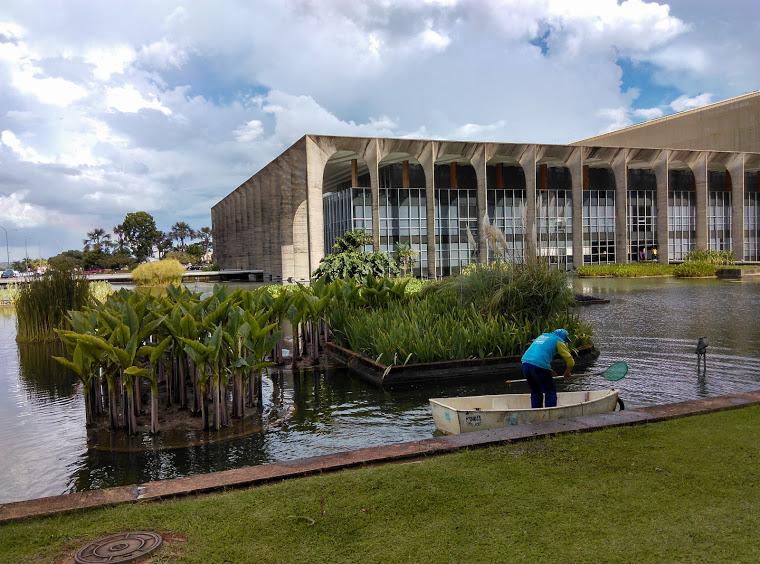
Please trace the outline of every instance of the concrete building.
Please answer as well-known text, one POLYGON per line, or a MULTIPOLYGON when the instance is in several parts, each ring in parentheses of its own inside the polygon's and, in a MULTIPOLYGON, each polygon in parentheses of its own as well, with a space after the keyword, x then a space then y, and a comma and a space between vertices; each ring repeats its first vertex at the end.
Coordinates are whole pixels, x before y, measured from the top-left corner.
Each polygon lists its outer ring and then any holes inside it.
POLYGON ((211 209, 216 261, 224 269, 263 269, 265 278, 307 280, 338 235, 353 227, 367 230, 377 250, 393 251, 396 244, 406 242, 416 251, 416 274, 432 277, 456 273, 467 263, 488 261, 498 256, 517 261, 536 256, 564 270, 583 264, 646 260, 679 261, 692 249, 733 250, 740 260, 760 262, 760 150, 758 132, 760 97, 757 93, 568 145, 472 142, 305 135, 211 209), (652 128, 652 143, 644 143, 648 126, 652 128), (731 132, 719 129, 723 119, 731 132))

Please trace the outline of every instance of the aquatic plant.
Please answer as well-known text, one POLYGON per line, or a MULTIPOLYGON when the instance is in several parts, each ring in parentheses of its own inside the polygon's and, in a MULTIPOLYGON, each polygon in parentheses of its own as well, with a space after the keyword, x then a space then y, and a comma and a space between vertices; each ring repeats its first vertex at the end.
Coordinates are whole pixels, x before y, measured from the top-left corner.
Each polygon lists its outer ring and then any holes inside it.
POLYGON ((72 271, 51 270, 46 274, 27 283, 19 285, 15 300, 17 324, 17 342, 52 341, 56 339, 55 329, 63 327, 67 310, 81 309, 90 303, 89 282, 85 277, 72 271))

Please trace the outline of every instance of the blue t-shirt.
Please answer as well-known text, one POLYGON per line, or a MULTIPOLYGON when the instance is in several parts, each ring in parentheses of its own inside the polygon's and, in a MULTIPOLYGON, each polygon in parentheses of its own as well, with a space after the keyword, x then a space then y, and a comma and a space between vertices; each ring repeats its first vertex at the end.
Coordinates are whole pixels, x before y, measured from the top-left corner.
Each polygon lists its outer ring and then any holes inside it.
POLYGON ((554 332, 545 333, 537 337, 522 356, 521 361, 543 369, 551 369, 551 362, 557 352, 558 343, 564 343, 564 340, 554 332))

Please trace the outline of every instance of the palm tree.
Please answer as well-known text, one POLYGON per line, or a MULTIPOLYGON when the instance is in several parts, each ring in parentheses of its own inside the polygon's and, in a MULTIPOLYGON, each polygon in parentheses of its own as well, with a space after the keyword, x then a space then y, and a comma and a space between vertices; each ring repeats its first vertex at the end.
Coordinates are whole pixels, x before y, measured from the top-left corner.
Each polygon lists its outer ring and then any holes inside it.
POLYGON ((212 247, 213 239, 212 231, 210 227, 205 226, 199 229, 194 235, 199 239, 202 246, 204 250, 204 256, 208 251, 212 247))
POLYGON ((84 244, 84 251, 90 251, 90 245, 92 245, 92 249, 96 252, 100 252, 103 246, 110 246, 111 239, 111 235, 106 232, 103 228, 98 227, 87 233, 87 238, 83 240, 84 244))
POLYGON ((122 225, 118 225, 113 228, 113 232, 117 238, 117 242, 115 243, 115 247, 116 251, 120 253, 124 253, 127 251, 126 246, 126 241, 124 229, 122 225))
POLYGON ((194 231, 189 224, 183 221, 179 221, 172 226, 169 233, 169 237, 173 240, 179 241, 179 248, 182 252, 186 250, 185 240, 194 238, 196 235, 194 231))

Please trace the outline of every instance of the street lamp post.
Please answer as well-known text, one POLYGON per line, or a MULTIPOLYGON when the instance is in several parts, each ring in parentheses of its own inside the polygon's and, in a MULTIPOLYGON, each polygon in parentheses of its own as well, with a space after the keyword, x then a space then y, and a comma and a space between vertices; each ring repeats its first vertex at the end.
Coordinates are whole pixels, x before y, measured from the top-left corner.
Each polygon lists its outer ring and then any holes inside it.
POLYGON ((9 246, 8 243, 8 233, 6 228, 0 225, 0 229, 4 230, 5 236, 6 250, 7 268, 10 268, 9 246))

